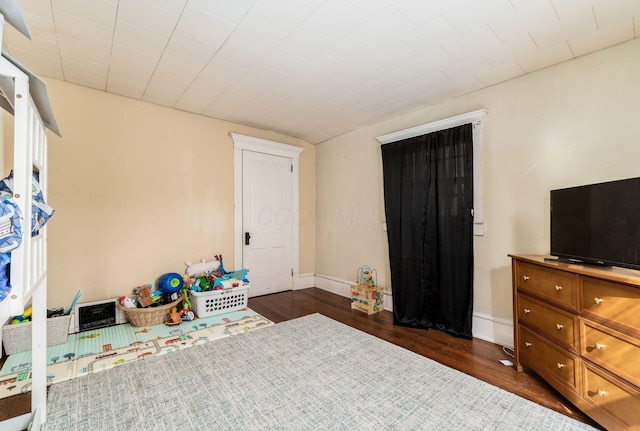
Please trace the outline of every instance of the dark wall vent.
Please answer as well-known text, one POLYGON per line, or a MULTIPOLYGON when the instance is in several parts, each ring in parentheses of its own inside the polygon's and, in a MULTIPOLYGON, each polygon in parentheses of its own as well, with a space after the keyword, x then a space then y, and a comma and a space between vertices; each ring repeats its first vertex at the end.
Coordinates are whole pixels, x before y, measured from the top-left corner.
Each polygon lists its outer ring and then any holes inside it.
POLYGON ((106 327, 116 325, 116 303, 112 301, 108 302, 86 305, 80 305, 77 309, 76 319, 78 319, 78 331, 84 331, 106 327))

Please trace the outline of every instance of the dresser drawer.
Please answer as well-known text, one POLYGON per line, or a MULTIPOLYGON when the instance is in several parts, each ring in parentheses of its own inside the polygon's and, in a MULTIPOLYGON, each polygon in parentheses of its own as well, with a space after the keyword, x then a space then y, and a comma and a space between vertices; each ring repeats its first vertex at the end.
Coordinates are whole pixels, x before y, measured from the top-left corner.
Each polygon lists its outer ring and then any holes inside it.
POLYGON ((574 274, 540 266, 536 266, 521 262, 517 262, 516 267, 516 285, 518 289, 549 300, 553 302, 571 309, 577 310, 577 276, 574 274))
POLYGON ((512 259, 513 302, 514 308, 514 365, 519 372, 526 366, 534 371, 586 414, 610 431, 640 431, 640 271, 629 269, 547 261, 546 256, 524 255, 510 255, 512 259))
POLYGON ((586 321, 581 325, 583 330, 582 356, 634 384, 640 386, 640 341, 586 321))
POLYGON ((525 295, 518 293, 518 316, 519 322, 538 329, 543 332, 545 336, 555 339, 565 344, 570 348, 577 351, 578 328, 577 317, 568 313, 530 298, 525 295))
POLYGON ((540 373, 546 374, 577 393, 578 381, 578 359, 562 350, 548 341, 523 327, 519 326, 519 349, 521 361, 530 366, 540 373))
POLYGON ((585 371, 584 394, 581 396, 589 403, 611 415, 613 420, 620 423, 619 429, 632 430, 640 430, 640 394, 634 389, 628 386, 618 382, 593 367, 586 365, 585 371))
POLYGON ((640 289, 617 284, 594 278, 588 277, 583 277, 582 282, 582 291, 580 297, 580 307, 583 314, 589 315, 605 323, 619 326, 624 330, 640 334, 640 289))

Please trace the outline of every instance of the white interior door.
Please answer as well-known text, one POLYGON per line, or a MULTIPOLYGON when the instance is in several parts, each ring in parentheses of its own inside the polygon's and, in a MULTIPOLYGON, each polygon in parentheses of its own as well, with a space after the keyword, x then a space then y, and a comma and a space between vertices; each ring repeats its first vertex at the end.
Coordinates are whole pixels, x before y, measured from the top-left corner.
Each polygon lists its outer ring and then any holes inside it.
POLYGON ((294 212, 292 206, 293 182, 292 162, 290 158, 243 150, 242 190, 243 224, 243 265, 250 270, 248 277, 251 282, 250 296, 257 296, 293 289, 293 244, 294 212))

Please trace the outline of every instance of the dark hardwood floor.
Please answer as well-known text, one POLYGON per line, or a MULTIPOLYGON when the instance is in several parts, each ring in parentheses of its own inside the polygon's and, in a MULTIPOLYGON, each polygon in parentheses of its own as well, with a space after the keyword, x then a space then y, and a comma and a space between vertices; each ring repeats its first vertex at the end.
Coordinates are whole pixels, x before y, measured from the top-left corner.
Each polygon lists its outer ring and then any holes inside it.
POLYGON ((524 373, 517 373, 513 367, 502 365, 498 360, 511 358, 504 352, 502 347, 489 342, 477 339, 468 340, 456 338, 436 330, 425 330, 394 326, 391 312, 385 311, 369 316, 362 312, 350 309, 350 299, 346 298, 315 288, 310 288, 251 298, 247 306, 276 323, 314 313, 319 313, 350 326, 407 349, 496 386, 595 427, 602 429, 534 373, 525 369, 524 373))
MULTIPOLYGON (((249 299, 249 307, 276 323, 314 313, 320 313, 326 316, 434 360, 578 420, 599 427, 535 374, 527 370, 523 373, 516 372, 514 368, 502 365, 499 359, 511 359, 503 351, 502 347, 479 339, 467 340, 459 339, 435 330, 423 330, 394 326, 392 322, 392 313, 385 311, 369 316, 357 310, 351 310, 349 299, 315 288, 302 289, 258 297, 249 299)), ((22 394, 0 400, 0 421, 30 411, 30 394, 22 394)))

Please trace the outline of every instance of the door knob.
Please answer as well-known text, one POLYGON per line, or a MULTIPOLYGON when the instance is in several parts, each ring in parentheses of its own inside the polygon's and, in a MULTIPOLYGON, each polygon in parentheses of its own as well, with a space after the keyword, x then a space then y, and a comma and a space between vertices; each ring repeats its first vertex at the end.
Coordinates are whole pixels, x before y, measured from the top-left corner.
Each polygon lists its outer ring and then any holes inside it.
POLYGON ((245 232, 245 245, 250 245, 250 240, 251 236, 249 232, 245 232))

